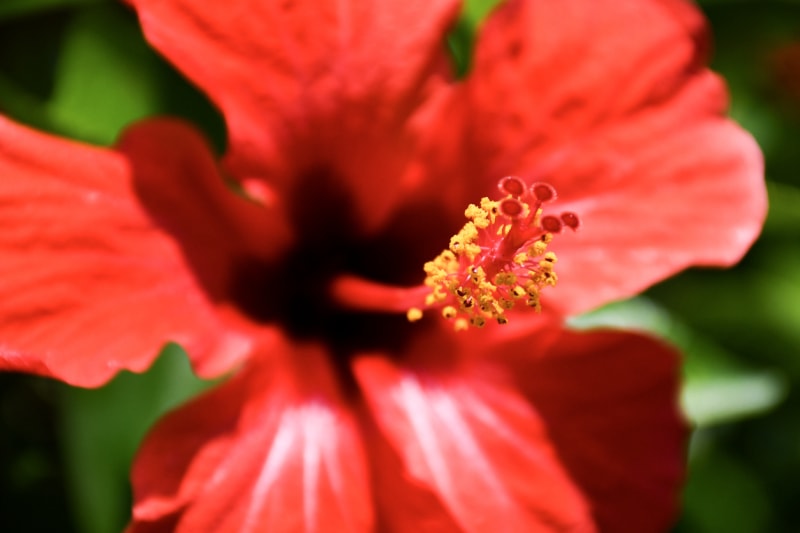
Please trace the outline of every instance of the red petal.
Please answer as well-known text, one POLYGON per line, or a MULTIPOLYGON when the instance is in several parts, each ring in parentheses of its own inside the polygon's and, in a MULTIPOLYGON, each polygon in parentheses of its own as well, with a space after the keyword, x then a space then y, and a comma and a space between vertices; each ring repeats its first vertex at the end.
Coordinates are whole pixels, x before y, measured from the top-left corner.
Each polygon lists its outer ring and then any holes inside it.
MULTIPOLYGON (((679 12, 673 8, 683 0, 566 0, 557 2, 511 0, 496 11, 482 29, 476 49, 474 69, 467 87, 481 160, 484 170, 503 172, 523 164, 528 172, 547 171, 559 154, 563 160, 579 155, 589 136, 597 136, 604 126, 632 118, 639 112, 663 106, 673 113, 717 115, 725 108, 725 95, 719 81, 708 81, 709 73, 702 68, 706 41, 705 28, 700 13, 685 7, 679 12), (699 94, 693 106, 681 110, 670 100, 688 89, 699 94)), ((492 186, 503 175, 486 177, 492 186)), ((684 116, 675 117, 675 124, 683 125, 684 116)), ((562 195, 561 183, 553 183, 562 195)))
POLYGON ((507 353, 516 379, 547 425, 550 437, 568 471, 590 499, 600 530, 618 533, 667 530, 677 515, 679 490, 685 475, 685 450, 687 429, 677 404, 679 381, 679 361, 674 351, 663 344, 645 336, 615 332, 565 333, 545 353, 532 352, 530 342, 518 342, 497 348, 498 353, 507 353))
POLYGON ((463 529, 458 525, 451 513, 431 487, 410 480, 404 468, 403 459, 391 444, 380 432, 368 416, 364 416, 364 432, 372 471, 376 473, 373 477, 373 489, 378 511, 378 531, 401 533, 463 533, 463 529))
POLYGON ((180 514, 176 513, 177 514, 167 515, 154 521, 149 521, 131 522, 124 531, 124 533, 174 533, 176 530, 178 522, 180 518, 180 514))
MULTIPOLYGON (((204 292, 186 263, 181 249, 140 204, 129 163, 121 154, 44 136, 0 118, 0 225, 4 228, 0 235, 0 321, 4 327, 0 349, 0 368, 36 372, 82 386, 95 386, 107 380, 121 368, 140 371, 147 367, 165 342, 172 340, 184 344, 198 357, 212 357, 219 363, 242 355, 247 339, 224 330, 204 292)), ((174 159, 193 160, 197 147, 196 134, 183 130, 160 149, 169 151, 174 159)), ((185 168, 166 165, 158 170, 164 184, 185 168)), ((210 173, 202 157, 192 169, 210 173)))
MULTIPOLYGON (((455 367, 445 367, 434 370, 399 368, 382 357, 366 357, 355 362, 356 375, 378 426, 405 466, 407 482, 434 491, 463 531, 518 531, 523 532, 594 531, 585 502, 561 466, 540 418, 527 402, 502 380, 497 380, 490 374, 480 374, 455 367)), ((378 500, 386 507, 387 497, 378 500)), ((381 469, 376 469, 376 476, 381 477, 381 469)))
POLYGON ((313 193, 319 179, 328 178, 345 186, 354 204, 343 208, 353 211, 366 226, 375 227, 396 200, 400 176, 414 143, 408 120, 423 100, 431 77, 440 71, 443 34, 458 13, 456 0, 389 0, 378 3, 347 0, 330 0, 310 2, 233 0, 199 3, 189 0, 130 0, 138 11, 147 38, 212 97, 225 113, 230 134, 230 168, 239 179, 265 179, 281 190, 292 184, 294 197, 313 193))
MULTIPOLYGON (((267 267, 282 257, 293 238, 282 204, 257 202, 233 192, 232 187, 226 183, 204 140, 188 126, 177 121, 162 119, 139 124, 127 130, 118 144, 119 150, 129 156, 137 194, 150 215, 180 246, 184 259, 202 288, 205 297, 216 304, 219 316, 224 317, 229 328, 252 334, 254 324, 241 311, 254 299, 252 292, 259 290, 250 285, 253 274, 258 282, 268 278, 267 267)), ((213 375, 230 368, 232 362, 223 357, 194 357, 195 368, 202 375, 213 375)))
POLYGON ((767 209, 760 152, 749 136, 721 117, 728 102, 722 82, 703 67, 708 46, 702 16, 690 3, 676 0, 565 0, 556 2, 511 0, 498 9, 482 30, 476 50, 474 69, 464 89, 462 111, 449 109, 440 126, 447 134, 455 120, 463 120, 464 133, 448 174, 467 176, 474 185, 473 200, 491 191, 498 179, 510 173, 534 181, 548 181, 558 190, 559 200, 547 206, 557 215, 563 210, 576 212, 582 220, 581 231, 558 238, 552 247, 559 255, 559 288, 549 294, 563 312, 576 313, 635 292, 691 264, 731 264, 743 255, 759 231, 767 209))
POLYGON ((134 184, 141 202, 152 216, 178 237, 189 259, 195 261, 195 254, 208 256, 196 261, 203 263, 212 262, 214 256, 224 255, 217 248, 228 249, 266 261, 277 258, 286 249, 290 240, 290 232, 283 205, 259 203, 234 192, 233 185, 227 184, 203 137, 189 125, 173 119, 155 119, 140 123, 126 130, 117 145, 118 150, 128 156, 134 176, 134 184))
POLYGON ((277 342, 264 347, 263 358, 250 364, 222 386, 167 416, 148 436, 136 460, 132 474, 135 498, 133 531, 160 530, 148 525, 171 520, 179 513, 175 532, 210 531, 330 532, 351 531, 370 531, 372 527, 372 507, 365 460, 355 422, 339 399, 326 360, 329 354, 312 345, 288 347, 277 342))
MULTIPOLYGON (((608 132, 606 139, 619 150, 630 155, 623 164, 629 167, 618 176, 606 173, 607 183, 585 183, 592 196, 563 200, 552 208, 579 212, 582 227, 575 233, 568 233, 555 239, 551 248, 559 257, 558 269, 559 283, 555 290, 545 295, 546 303, 567 313, 578 313, 608 302, 638 293, 653 283, 692 265, 727 266, 738 261, 759 234, 766 214, 767 204, 761 155, 751 137, 731 124, 709 121, 687 125, 684 129, 655 134, 650 121, 644 119, 608 132), (644 137, 657 138, 657 142, 645 142, 644 137)), ((604 165, 598 158, 590 164, 604 165)))

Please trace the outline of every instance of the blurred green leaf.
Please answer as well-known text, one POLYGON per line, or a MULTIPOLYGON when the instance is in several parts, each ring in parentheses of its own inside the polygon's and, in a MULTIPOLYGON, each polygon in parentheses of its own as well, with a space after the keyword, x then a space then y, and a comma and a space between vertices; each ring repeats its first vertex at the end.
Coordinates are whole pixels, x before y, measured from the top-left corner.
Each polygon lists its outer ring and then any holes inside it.
POLYGON ((111 0, 2 0, 0 3, 0 19, 4 19, 24 15, 29 15, 37 12, 59 8, 78 6, 113 1, 111 0))
POLYGON ((693 378, 689 377, 682 393, 682 404, 687 415, 696 427, 706 427, 717 424, 730 422, 750 416, 758 415, 770 410, 779 404, 785 398, 788 391, 787 382, 780 374, 773 372, 762 372, 760 373, 744 373, 736 375, 693 378))
POLYGON ((800 273, 800 251, 797 238, 781 244, 777 241, 759 242, 742 267, 733 271, 693 270, 676 279, 669 280, 650 290, 649 294, 660 302, 693 328, 702 332, 704 336, 715 338, 720 346, 744 354, 754 363, 771 368, 777 366, 791 375, 792 379, 800 379, 800 273))
POLYGON ((0 112, 8 113, 18 117, 22 117, 25 123, 36 128, 51 131, 56 127, 51 118, 50 113, 42 106, 42 102, 0 73, 0 112))
MULTIPOLYGON (((749 302, 758 315, 762 316, 764 321, 769 323, 770 329, 779 331, 781 336, 792 343, 793 349, 782 358, 783 363, 791 362, 800 376, 800 248, 789 246, 785 248, 773 248, 766 256, 763 274, 754 280, 754 298, 749 302)), ((770 344, 764 344, 765 349, 770 344)))
POLYGON ((110 6, 98 6, 80 10, 72 20, 66 31, 58 67, 53 95, 47 105, 53 121, 61 125, 73 137, 102 144, 110 144, 115 140, 122 128, 135 120, 158 112, 160 101, 157 81, 159 62, 156 56, 143 42, 133 15, 110 6))
POLYGON ((768 175, 773 179, 788 183, 800 184, 797 155, 796 139, 800 138, 800 123, 786 102, 782 101, 774 64, 774 53, 781 47, 800 40, 800 1, 727 2, 721 0, 705 7, 713 29, 714 44, 713 67, 724 75, 730 87, 732 95, 731 115, 756 137, 766 156, 768 175))
POLYGON ((772 182, 768 182, 769 202, 769 214, 764 229, 764 234, 769 237, 777 237, 788 238, 793 245, 796 241, 800 227, 800 187, 772 182))
POLYGON ((462 17, 474 30, 479 24, 492 10, 496 6, 501 3, 501 0, 465 0, 463 6, 462 17))
POLYGON ((456 25, 447 37, 447 42, 455 65, 457 76, 464 77, 468 72, 471 65, 477 27, 484 18, 501 0, 466 0, 463 5, 461 15, 456 25))
POLYGON ((733 458, 727 457, 724 451, 718 448, 709 448, 704 456, 691 462, 689 476, 689 481, 684 494, 684 516, 677 532, 694 533, 762 533, 775 530, 767 528, 773 512, 764 487, 755 472, 745 464, 733 458))
POLYGON ((212 382, 202 381, 193 375, 185 353, 176 345, 168 345, 152 367, 146 373, 139 375, 123 372, 107 385, 95 390, 64 388, 62 407, 63 441, 76 518, 81 530, 86 533, 106 533, 121 530, 128 518, 130 510, 129 471, 133 456, 143 436, 160 415, 209 386, 212 382))
POLYGON ((698 0, 698 3, 702 6, 711 6, 724 5, 737 7, 743 5, 753 5, 760 4, 761 6, 768 5, 774 6, 784 4, 800 4, 800 0, 698 0))
POLYGON ((13 92, 1 95, 0 108, 3 112, 16 112, 16 96, 21 95, 29 102, 36 102, 40 105, 50 97, 54 85, 55 73, 63 43, 63 37, 66 29, 72 19, 72 11, 57 10, 40 13, 34 16, 18 18, 12 21, 0 19, 0 76, 3 81, 3 85, 13 92))
POLYGON ((0 110, 19 121, 56 134, 102 145, 112 144, 122 129, 137 120, 154 115, 165 115, 185 118, 202 128, 218 152, 224 151, 226 134, 224 122, 220 114, 203 95, 151 49, 145 41, 132 11, 117 2, 23 18, 13 24, 0 25, 0 110))

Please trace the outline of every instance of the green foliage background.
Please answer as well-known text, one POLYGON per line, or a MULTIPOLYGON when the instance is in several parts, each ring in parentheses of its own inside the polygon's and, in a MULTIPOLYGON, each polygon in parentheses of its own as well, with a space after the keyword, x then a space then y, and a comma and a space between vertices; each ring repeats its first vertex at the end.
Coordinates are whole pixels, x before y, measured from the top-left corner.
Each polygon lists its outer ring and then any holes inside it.
MULTIPOLYGON (((726 271, 692 270, 665 282, 635 300, 614 305, 575 320, 575 326, 621 325, 654 331, 682 347, 686 356, 683 404, 696 429, 690 449, 690 474, 685 493, 685 511, 675 531, 706 533, 800 532, 800 398, 796 392, 800 379, 800 60, 792 66, 775 61, 780 48, 800 43, 800 1, 708 0, 701 3, 716 37, 713 67, 727 78, 732 92, 732 115, 756 136, 765 153, 771 211, 762 237, 739 267, 726 271)), ((129 510, 128 467, 145 429, 162 413, 208 385, 193 377, 180 347, 169 345, 153 368, 143 376, 124 373, 101 390, 81 390, 26 375, 0 374, 0 531, 114 532, 123 529, 129 510)), ((202 127, 221 151, 225 135, 222 119, 206 99, 145 44, 132 11, 111 0, 1 0, 0 5, 0 111, 24 123, 65 136, 103 145, 112 143, 122 128, 138 118, 159 114, 184 116, 202 127)), ((447 41, 462 72, 468 70, 473 31, 493 2, 489 0, 467 0, 462 21, 447 41)))

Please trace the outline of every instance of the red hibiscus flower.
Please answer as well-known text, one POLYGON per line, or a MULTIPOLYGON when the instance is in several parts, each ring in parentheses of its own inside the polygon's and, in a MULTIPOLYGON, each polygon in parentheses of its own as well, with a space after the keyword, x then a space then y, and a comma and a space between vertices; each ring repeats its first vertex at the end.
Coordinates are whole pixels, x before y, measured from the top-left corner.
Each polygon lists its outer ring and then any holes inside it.
POLYGON ((704 66, 707 40, 700 15, 682 0, 511 0, 498 9, 481 30, 471 71, 463 82, 451 77, 441 43, 459 8, 453 0, 226 1, 133 0, 148 39, 216 101, 229 125, 229 151, 219 163, 193 127, 169 120, 148 120, 127 130, 113 151, 51 138, 0 119, 0 368, 29 371, 83 386, 99 386, 120 369, 143 370, 166 340, 182 343, 202 377, 232 372, 230 380, 163 419, 146 438, 133 470, 135 503, 130 531, 658 531, 674 517, 686 433, 676 405, 677 359, 669 348, 642 335, 614 332, 577 333, 561 330, 558 318, 627 296, 691 264, 726 265, 738 261, 757 234, 766 212, 760 153, 750 137, 724 118, 725 88, 704 66), (478 329, 475 316, 510 322, 478 329), (543 313, 511 308, 517 297, 543 313))

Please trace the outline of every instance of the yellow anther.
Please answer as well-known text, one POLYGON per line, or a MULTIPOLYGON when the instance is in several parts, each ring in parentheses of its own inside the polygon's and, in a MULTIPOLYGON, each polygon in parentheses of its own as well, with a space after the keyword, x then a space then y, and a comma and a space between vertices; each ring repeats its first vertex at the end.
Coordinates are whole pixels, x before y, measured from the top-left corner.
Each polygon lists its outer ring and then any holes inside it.
POLYGON ((475 327, 481 328, 484 327, 485 323, 486 323, 485 319, 481 316, 474 316, 470 318, 470 324, 475 327))
POLYGON ((525 287, 525 291, 528 296, 532 298, 538 298, 539 294, 539 290, 538 286, 534 283, 533 282, 528 284, 525 287))
POLYGON ((471 203, 465 211, 465 216, 472 221, 477 228, 484 229, 490 225, 490 215, 484 208, 472 204, 471 203))
POLYGON ((477 217, 483 216, 487 213, 482 208, 473 204, 469 204, 464 213, 465 217, 471 220, 477 217))
POLYGON ((470 278, 474 284, 479 284, 484 281, 486 276, 484 271, 482 267, 473 267, 470 271, 470 278))
MULTIPOLYGON (((467 219, 463 226, 450 240, 448 248, 423 266, 426 276, 424 283, 430 291, 425 298, 425 305, 439 307, 444 318, 452 321, 456 330, 485 326, 487 320, 494 319, 501 325, 509 322, 506 312, 514 308, 519 299, 537 311, 541 309, 539 294, 542 287, 555 285, 558 279, 555 271, 556 255, 547 249, 554 236, 544 229, 542 205, 555 197, 555 191, 546 184, 538 184, 528 187, 518 178, 504 178, 497 186, 509 194, 498 202, 483 197, 478 204, 469 204, 463 213, 467 219)), ((561 215, 571 222, 567 225, 575 230, 578 215, 567 213, 561 215)), ((409 320, 418 320, 422 312, 416 308, 408 311, 409 320)))
POLYGON ((408 320, 411 322, 415 322, 421 319, 424 313, 419 308, 413 307, 408 310, 406 315, 408 320))
POLYGON ((528 248, 527 252, 530 257, 536 257, 540 256, 546 252, 548 244, 542 241, 538 241, 528 248))
POLYGON ((485 278, 479 284, 479 290, 483 292, 487 292, 494 293, 498 290, 498 286, 492 283, 485 278))
POLYGON ((487 228, 490 224, 490 222, 488 216, 484 215, 484 216, 479 218, 477 217, 473 219, 473 222, 477 228, 482 229, 483 229, 487 228))
POLYGON ((472 242, 478 235, 478 230, 473 222, 467 222, 464 226, 459 233, 462 237, 465 242, 472 242))
POLYGON ((449 264, 456 261, 456 256, 451 251, 447 250, 445 250, 440 254, 439 258, 439 262, 445 264, 449 264))
POLYGON ((495 223, 497 215, 499 214, 498 202, 489 199, 483 196, 480 203, 480 207, 488 214, 488 218, 491 224, 495 223))
POLYGON ((517 277, 512 273, 501 272, 496 275, 494 281, 496 285, 515 285, 517 277))

